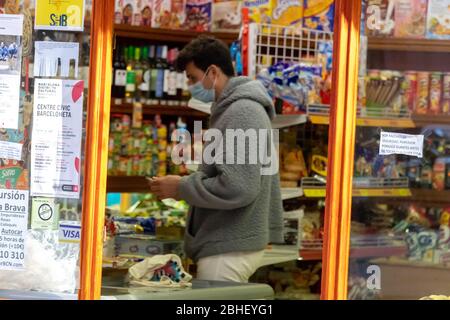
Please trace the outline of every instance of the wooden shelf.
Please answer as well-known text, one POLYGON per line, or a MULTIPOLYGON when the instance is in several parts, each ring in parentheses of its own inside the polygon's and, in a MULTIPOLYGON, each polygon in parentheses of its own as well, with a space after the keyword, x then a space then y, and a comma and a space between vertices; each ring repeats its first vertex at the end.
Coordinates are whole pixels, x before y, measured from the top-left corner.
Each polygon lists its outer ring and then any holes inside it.
MULTIPOLYGON (((143 105, 143 114, 146 115, 156 115, 156 114, 168 116, 179 116, 190 117, 205 118, 209 116, 208 114, 183 106, 167 106, 169 105, 163 106, 159 105, 155 106, 151 105, 143 105)), ((130 104, 125 104, 121 105, 111 105, 111 114, 117 113, 128 114, 133 114, 133 106, 130 104)))
MULTIPOLYGON (((381 257, 404 256, 407 252, 406 244, 405 246, 384 246, 362 247, 350 247, 350 259, 361 258, 377 258, 381 257)), ((300 254, 301 260, 305 261, 318 260, 322 260, 322 250, 318 249, 300 249, 300 254)))
POLYGON ((412 115, 412 119, 416 126, 417 127, 423 127, 433 125, 450 125, 450 115, 412 115))
POLYGON ((394 51, 417 52, 429 52, 450 53, 450 40, 440 40, 418 39, 389 38, 385 38, 369 37, 368 48, 370 50, 389 50, 394 51))
POLYGON ((125 38, 144 39, 157 41, 187 43, 200 35, 208 35, 213 36, 229 44, 237 40, 238 38, 238 34, 233 32, 227 33, 223 32, 219 33, 207 32, 201 32, 182 30, 157 29, 146 27, 134 26, 126 25, 115 25, 114 31, 116 36, 125 38))
POLYGON ((148 193, 150 192, 147 180, 142 176, 108 176, 107 181, 107 192, 110 193, 148 193))
MULTIPOLYGON (((450 115, 418 115, 414 114, 409 118, 377 118, 357 117, 357 126, 362 127, 374 127, 397 128, 419 128, 428 126, 433 125, 450 125, 450 115)), ((329 125, 329 115, 318 116, 320 115, 309 115, 308 117, 311 123, 321 125, 329 125)))

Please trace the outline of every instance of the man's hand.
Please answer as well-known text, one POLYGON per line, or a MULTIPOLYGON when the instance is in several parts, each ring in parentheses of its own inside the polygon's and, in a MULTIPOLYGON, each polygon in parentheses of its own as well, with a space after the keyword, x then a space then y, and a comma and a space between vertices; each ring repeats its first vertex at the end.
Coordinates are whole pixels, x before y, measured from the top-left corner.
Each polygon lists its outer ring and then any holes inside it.
POLYGON ((152 178, 149 182, 150 187, 150 191, 160 199, 172 198, 179 201, 178 194, 178 190, 181 178, 181 176, 171 175, 162 177, 156 177, 152 178))

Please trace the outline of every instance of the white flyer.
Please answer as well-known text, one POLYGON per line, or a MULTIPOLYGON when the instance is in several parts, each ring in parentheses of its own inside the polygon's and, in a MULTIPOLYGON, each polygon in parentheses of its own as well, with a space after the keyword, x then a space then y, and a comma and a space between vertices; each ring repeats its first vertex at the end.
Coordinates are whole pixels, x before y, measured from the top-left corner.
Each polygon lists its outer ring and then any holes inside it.
POLYGON ((17 15, 1 14, 0 17, 0 102, 0 128, 13 129, 18 129, 20 98, 20 84, 21 66, 22 46, 23 24, 23 15, 17 15))
POLYGON ((36 79, 35 83, 31 153, 31 168, 30 187, 32 196, 53 197, 79 199, 80 185, 81 154, 82 132, 83 97, 84 82, 76 80, 36 79))
POLYGON ((389 155, 394 154, 414 156, 419 158, 423 158, 423 149, 424 135, 413 135, 400 133, 388 132, 381 132, 380 137, 379 155, 389 155))
POLYGON ((65 42, 41 41, 35 41, 34 77, 49 77, 78 78, 78 73, 79 47, 79 43, 65 42))
POLYGON ((5 159, 21 161, 22 159, 22 149, 23 145, 19 143, 15 143, 6 141, 0 141, 0 158, 5 159))
POLYGON ((0 189, 0 270, 22 270, 26 267, 24 265, 25 257, 25 239, 27 230, 28 218, 29 191, 18 190, 0 189))

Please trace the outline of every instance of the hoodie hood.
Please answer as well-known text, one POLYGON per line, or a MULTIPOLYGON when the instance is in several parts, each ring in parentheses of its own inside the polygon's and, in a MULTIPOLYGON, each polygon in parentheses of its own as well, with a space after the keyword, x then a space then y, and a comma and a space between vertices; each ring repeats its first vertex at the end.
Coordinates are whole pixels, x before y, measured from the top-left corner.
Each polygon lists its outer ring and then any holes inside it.
POLYGON ((211 119, 215 118, 224 112, 228 106, 239 100, 246 99, 259 103, 264 108, 270 119, 275 118, 275 110, 272 99, 271 99, 263 85, 259 81, 246 77, 232 77, 229 81, 219 98, 211 107, 211 119))

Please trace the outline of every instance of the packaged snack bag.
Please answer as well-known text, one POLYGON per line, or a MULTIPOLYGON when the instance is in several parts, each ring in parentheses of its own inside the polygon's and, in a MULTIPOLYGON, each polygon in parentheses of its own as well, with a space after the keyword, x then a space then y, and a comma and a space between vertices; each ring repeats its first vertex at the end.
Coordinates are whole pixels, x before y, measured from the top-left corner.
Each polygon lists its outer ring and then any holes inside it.
POLYGON ((450 2, 447 0, 429 0, 428 3, 427 26, 426 33, 427 38, 434 39, 450 39, 450 2))
POLYGON ((169 29, 171 24, 171 1, 169 0, 155 0, 152 5, 153 9, 152 16, 152 28, 158 28, 169 29))
POLYGON ((241 15, 241 9, 242 1, 218 1, 216 0, 213 6, 212 23, 212 30, 219 32, 236 32, 240 30, 242 20, 241 15))
POLYGON ((300 26, 301 28, 303 16, 303 0, 272 0, 272 25, 289 26, 300 26))
POLYGON ((260 23, 265 24, 271 24, 272 22, 271 15, 272 17, 272 9, 271 0, 247 0, 243 1, 243 7, 250 9, 249 10, 249 16, 250 22, 260 23))
POLYGON ((212 12, 212 0, 187 0, 186 5, 186 15, 185 28, 189 30, 201 32, 211 31, 212 12))
POLYGON ((304 0, 304 16, 303 25, 305 28, 318 30, 328 32, 333 32, 334 26, 334 0, 304 0))
POLYGON ((397 0, 395 7, 395 25, 394 36, 402 38, 425 38, 426 21, 427 5, 427 0, 397 0))
POLYGON ((368 36, 379 36, 377 37, 392 36, 394 33, 395 22, 394 20, 395 0, 368 0, 366 8, 366 32, 368 36))
POLYGON ((435 162, 433 168, 433 189, 440 191, 443 191, 445 188, 445 174, 446 166, 445 159, 441 158, 437 158, 435 162))

